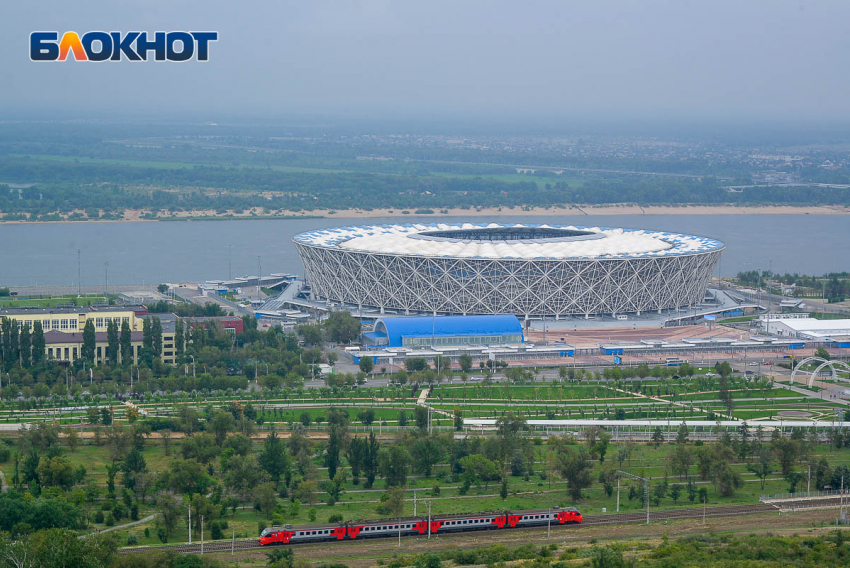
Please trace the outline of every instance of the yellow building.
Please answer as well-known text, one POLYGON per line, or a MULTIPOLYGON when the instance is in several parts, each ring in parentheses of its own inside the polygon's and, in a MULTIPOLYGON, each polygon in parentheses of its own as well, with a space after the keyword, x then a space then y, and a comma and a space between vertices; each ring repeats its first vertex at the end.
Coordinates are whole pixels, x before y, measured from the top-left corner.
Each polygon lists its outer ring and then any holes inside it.
MULTIPOLYGON (((26 325, 32 330, 36 321, 40 322, 44 333, 46 357, 54 360, 72 362, 80 357, 83 343, 83 330, 90 319, 95 327, 96 337, 95 363, 100 364, 106 361, 107 342, 107 328, 110 322, 114 322, 119 330, 125 321, 130 328, 133 364, 137 364, 143 343, 143 330, 144 317, 148 315, 144 306, 88 306, 83 307, 27 308, 0 308, 0 319, 5 318, 16 321, 19 329, 26 325)), ((174 317, 170 314, 160 314, 163 326, 162 340, 163 346, 161 358, 165 364, 174 364, 176 356, 174 345, 174 317)))
POLYGON ((88 320, 92 320, 95 327, 95 332, 105 332, 110 321, 114 321, 120 327, 126 320, 131 331, 142 331, 143 320, 137 315, 146 311, 144 306, 83 306, 77 307, 29 308, 0 308, 0 318, 16 319, 19 326, 28 325, 32 329, 35 321, 40 321, 44 332, 55 331, 69 333, 82 332, 88 320))
MULTIPOLYGON (((44 334, 46 355, 48 359, 71 362, 80 358, 83 344, 83 333, 60 333, 52 330, 44 334)), ((94 360, 96 366, 108 361, 106 356, 108 344, 107 332, 95 332, 95 353, 94 360)), ((163 347, 161 359, 166 364, 175 364, 174 332, 163 331, 162 338, 163 347)), ((138 364, 143 344, 143 332, 131 332, 132 364, 138 364)))

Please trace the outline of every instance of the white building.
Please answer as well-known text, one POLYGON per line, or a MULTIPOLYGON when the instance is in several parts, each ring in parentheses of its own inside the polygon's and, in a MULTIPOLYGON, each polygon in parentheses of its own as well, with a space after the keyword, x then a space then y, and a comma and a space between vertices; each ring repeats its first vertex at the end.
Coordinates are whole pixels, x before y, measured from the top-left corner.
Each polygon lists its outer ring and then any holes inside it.
POLYGON ((820 320, 808 317, 806 318, 794 318, 772 319, 766 323, 770 333, 783 337, 787 337, 818 341, 825 341, 835 337, 850 336, 850 319, 820 320))

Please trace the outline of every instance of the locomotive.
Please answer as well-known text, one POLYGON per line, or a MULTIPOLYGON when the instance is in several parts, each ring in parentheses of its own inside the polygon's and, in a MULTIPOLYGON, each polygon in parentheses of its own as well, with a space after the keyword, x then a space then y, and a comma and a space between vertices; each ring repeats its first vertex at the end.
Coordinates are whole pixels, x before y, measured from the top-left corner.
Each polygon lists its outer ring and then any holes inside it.
MULTIPOLYGON (((351 540, 370 538, 429 535, 429 517, 406 517, 393 519, 354 521, 342 523, 293 526, 288 525, 268 527, 262 531, 259 540, 260 545, 300 543, 351 540)), ((582 522, 582 515, 577 509, 556 507, 549 510, 487 512, 471 514, 436 515, 430 517, 430 534, 442 534, 465 531, 510 529, 546 525, 550 523, 556 525, 577 524, 582 522)))

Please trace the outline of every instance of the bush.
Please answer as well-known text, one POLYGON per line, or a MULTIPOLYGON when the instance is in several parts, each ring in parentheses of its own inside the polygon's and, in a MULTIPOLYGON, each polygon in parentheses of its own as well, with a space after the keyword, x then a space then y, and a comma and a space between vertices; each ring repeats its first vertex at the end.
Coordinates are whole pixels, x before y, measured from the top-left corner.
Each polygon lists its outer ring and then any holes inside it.
POLYGON ((115 519, 112 513, 110 511, 105 518, 105 525, 111 527, 115 525, 115 519))
POLYGON ((338 523, 343 521, 343 515, 339 514, 332 514, 334 515, 330 515, 328 519, 328 523, 338 523))
POLYGON ((146 527, 144 530, 144 534, 145 538, 150 538, 150 532, 149 528, 146 527))
POLYGON ((309 509, 308 514, 308 519, 312 522, 316 521, 317 511, 315 507, 309 509))
POLYGON ((131 533, 127 535, 127 544, 128 546, 132 546, 138 544, 138 539, 136 535, 132 533, 131 533))
POLYGON ((210 526, 211 534, 211 540, 219 540, 224 538, 223 528, 220 521, 217 520, 212 522, 210 526))
POLYGON ((93 520, 97 523, 103 523, 104 521, 104 516, 103 512, 99 510, 100 511, 97 511, 93 520))
POLYGON ((432 496, 439 496, 441 491, 440 486, 435 484, 431 492, 432 496))
POLYGON ((166 530, 163 528, 159 528, 158 531, 157 535, 159 539, 162 543, 167 543, 168 539, 166 530))

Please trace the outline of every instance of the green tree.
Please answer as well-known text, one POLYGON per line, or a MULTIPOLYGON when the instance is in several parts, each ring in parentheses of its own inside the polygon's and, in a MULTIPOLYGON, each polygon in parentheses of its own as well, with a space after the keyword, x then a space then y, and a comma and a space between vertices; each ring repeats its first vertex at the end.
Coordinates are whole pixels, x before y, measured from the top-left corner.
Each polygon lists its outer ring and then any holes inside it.
POLYGON ((434 465, 440 462, 444 455, 444 449, 442 444, 438 440, 433 437, 421 437, 412 444, 410 451, 413 461, 414 470, 425 475, 426 477, 430 477, 434 465))
POLYGON ((378 509, 381 514, 388 515, 395 518, 401 517, 404 511, 405 491, 400 487, 389 487, 385 493, 381 497, 378 509))
POLYGON ((44 359, 45 353, 45 342, 42 325, 40 321, 35 321, 33 326, 32 341, 32 361, 34 365, 38 364, 44 359))
POLYGON ((408 472, 411 461, 411 456, 404 446, 398 444, 387 448, 381 448, 378 453, 378 469, 385 479, 387 486, 404 486, 406 483, 408 472))
POLYGON ((131 342, 131 331, 127 320, 122 320, 121 330, 119 339, 121 358, 121 365, 128 366, 133 363, 133 350, 131 342))
POLYGON ((366 480, 365 487, 368 489, 372 487, 376 476, 379 470, 379 461, 378 457, 380 452, 380 445, 373 431, 371 432, 368 441, 368 445, 364 454, 363 469, 366 480))
POLYGON ((93 320, 88 319, 83 330, 83 341, 81 351, 81 356, 89 365, 93 365, 96 346, 96 338, 93 320))
POLYGON ((325 456, 325 464, 328 469, 328 475, 330 479, 334 478, 340 463, 340 454, 345 451, 348 443, 348 414, 344 411, 332 408, 328 411, 327 420, 328 441, 325 456))
POLYGON ((664 441, 664 435, 662 430, 660 426, 657 426, 652 435, 651 440, 657 449, 664 441))
POLYGON ((428 366, 427 360, 425 358, 417 357, 413 357, 405 359, 405 367, 406 371, 411 372, 418 372, 426 370, 428 366))
POLYGON ((761 482, 761 489, 763 490, 766 482, 766 478, 772 473, 772 463, 770 451, 767 447, 762 447, 757 462, 748 465, 748 470, 756 475, 761 482))
POLYGON ((679 484, 673 484, 669 492, 670 497, 674 500, 674 504, 677 504, 683 490, 683 486, 679 484))
POLYGON ((323 482, 322 487, 329 495, 329 502, 338 502, 344 492, 345 483, 347 476, 344 470, 341 469, 337 471, 335 476, 330 480, 323 482))
POLYGON ((556 438, 554 460, 556 469, 567 483, 569 493, 573 501, 579 501, 582 496, 582 490, 590 486, 592 482, 590 474, 591 466, 587 452, 584 448, 577 448, 568 444, 566 440, 556 438))
POLYGON ((733 370, 731 364, 727 361, 720 361, 715 364, 715 371, 723 378, 728 378, 732 374, 733 370))
POLYGON ((357 414, 357 419, 366 426, 370 426, 374 422, 375 418, 375 414, 374 410, 370 408, 366 408, 357 414))
POLYGON ((773 451, 780 466, 783 476, 787 476, 792 470, 800 454, 800 444, 795 440, 781 437, 771 443, 773 451))
POLYGON ((175 323, 175 331, 174 342, 175 352, 178 356, 183 354, 185 350, 184 329, 183 319, 178 317, 175 323))
POLYGON ((468 354, 462 354, 458 360, 461 371, 465 373, 469 373, 472 369, 473 361, 472 356, 468 354))
POLYGON ((299 337, 301 337, 306 344, 311 345, 318 345, 322 343, 322 329, 319 325, 304 324, 296 326, 295 330, 299 337))
POLYGON ((40 485, 44 487, 60 487, 68 491, 74 484, 75 479, 73 466, 63 457, 57 456, 52 458, 46 458, 41 460, 36 470, 40 485))
POLYGON ((160 513, 164 528, 166 539, 174 530, 182 517, 184 508, 178 498, 171 492, 164 491, 159 493, 156 499, 156 507, 160 513))
POLYGON ((236 423, 232 413, 219 409, 215 409, 212 414, 210 421, 209 428, 215 435, 216 444, 220 446, 224 443, 228 433, 234 430, 236 423))
POLYGON ((608 446, 610 441, 611 435, 606 432, 602 431, 599 434, 599 435, 597 440, 593 446, 592 450, 599 456, 600 463, 604 462, 605 455, 606 455, 608 446))
POLYGON ((352 479, 354 485, 358 485, 361 471, 363 470, 368 454, 368 440, 363 438, 353 438, 350 442, 346 451, 346 456, 351 469, 352 479))
POLYGON ((590 552, 591 568, 626 568, 627 565, 623 558, 622 552, 607 546, 603 547, 594 546, 590 552))
POLYGON ((372 357, 365 356, 361 357, 358 365, 361 371, 367 374, 371 373, 374 367, 374 361, 372 357))
POLYGON ((117 366, 119 362, 119 331, 117 322, 112 319, 107 326, 107 351, 106 355, 111 366, 117 366))
POLYGON ((151 324, 151 335, 152 349, 155 357, 160 357, 162 353, 162 345, 163 347, 162 337, 163 331, 161 321, 159 317, 153 317, 151 324))
POLYGON ((23 367, 26 368, 30 367, 32 347, 31 346, 31 334, 29 325, 24 325, 21 330, 19 338, 19 346, 20 360, 23 367))
POLYGON ((424 406, 419 406, 417 405, 414 409, 414 420, 416 425, 420 432, 426 432, 428 428, 429 414, 429 408, 424 406))
POLYGON ((471 454, 460 459, 459 465, 462 469, 465 482, 469 484, 475 483, 479 488, 484 481, 485 490, 489 483, 498 478, 498 469, 495 463, 484 456, 480 454, 471 454))
POLYGON ((323 323, 323 326, 328 337, 332 341, 339 343, 348 343, 357 338, 361 332, 361 324, 360 320, 352 316, 348 311, 341 310, 339 311, 333 311, 323 323))
POLYGON ((291 466, 289 456, 281 439, 277 435, 273 429, 264 441, 263 451, 258 455, 257 460, 260 467, 267 472, 274 482, 278 482, 282 476, 287 475, 291 466))
POLYGON ((683 444, 688 441, 689 431, 687 426, 684 420, 680 425, 677 431, 676 444, 683 444))

